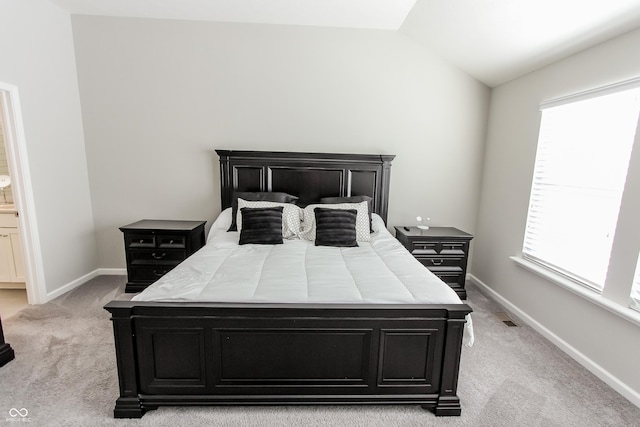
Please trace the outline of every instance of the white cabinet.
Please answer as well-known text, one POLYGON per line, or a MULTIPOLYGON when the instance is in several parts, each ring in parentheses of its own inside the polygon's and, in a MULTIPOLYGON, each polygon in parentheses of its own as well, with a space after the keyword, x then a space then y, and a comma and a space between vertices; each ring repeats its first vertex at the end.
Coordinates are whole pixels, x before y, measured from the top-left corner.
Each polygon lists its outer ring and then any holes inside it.
POLYGON ((0 228, 0 282, 13 282, 13 278, 15 269, 14 264, 13 250, 7 228, 0 228))
POLYGON ((17 218, 15 212, 9 213, 0 213, 0 288, 7 288, 24 287, 25 275, 22 247, 17 226, 17 218))

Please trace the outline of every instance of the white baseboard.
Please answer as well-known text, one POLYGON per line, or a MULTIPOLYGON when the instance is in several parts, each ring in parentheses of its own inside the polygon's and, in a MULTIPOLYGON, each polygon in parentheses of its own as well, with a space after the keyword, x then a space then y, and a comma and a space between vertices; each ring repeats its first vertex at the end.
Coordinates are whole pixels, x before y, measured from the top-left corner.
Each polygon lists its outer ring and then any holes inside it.
POLYGON ((54 291, 47 293, 45 303, 74 289, 79 286, 96 277, 100 275, 126 275, 127 273, 126 269, 110 268, 99 268, 85 275, 80 277, 65 285, 59 288, 54 291))
POLYGON ((474 284, 487 296, 493 299, 554 344, 584 367, 635 405, 640 408, 640 393, 632 388, 598 364, 562 339, 519 308, 508 300, 499 294, 479 279, 473 275, 469 274, 468 279, 474 284))
POLYGON ((100 268, 95 271, 97 271, 97 275, 127 275, 127 270, 124 268, 100 268))
POLYGON ((91 272, 74 280, 63 286, 51 292, 47 292, 45 299, 45 303, 50 301, 55 298, 64 294, 65 293, 70 291, 90 280, 94 278, 98 275, 98 269, 91 272))

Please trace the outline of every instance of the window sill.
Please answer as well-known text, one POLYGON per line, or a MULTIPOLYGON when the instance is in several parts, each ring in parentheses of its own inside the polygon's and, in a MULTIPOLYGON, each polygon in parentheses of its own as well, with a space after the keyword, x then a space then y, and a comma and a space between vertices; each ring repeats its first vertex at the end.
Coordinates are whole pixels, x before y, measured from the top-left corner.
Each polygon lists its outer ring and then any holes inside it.
POLYGON ((636 325, 640 326, 640 313, 627 307, 621 305, 606 298, 594 291, 588 289, 543 267, 517 256, 513 256, 509 258, 514 261, 518 266, 534 273, 545 279, 550 281, 598 306, 603 308, 612 313, 636 325))

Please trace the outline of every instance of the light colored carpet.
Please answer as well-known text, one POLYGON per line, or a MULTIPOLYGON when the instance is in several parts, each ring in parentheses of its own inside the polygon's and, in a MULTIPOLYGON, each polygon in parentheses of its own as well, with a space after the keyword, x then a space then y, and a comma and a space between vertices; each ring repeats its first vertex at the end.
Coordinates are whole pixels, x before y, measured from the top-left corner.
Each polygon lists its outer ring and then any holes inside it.
POLYGON ((28 301, 26 289, 0 289, 0 316, 2 319, 6 319, 28 306, 28 301))
POLYGON ((112 411, 118 392, 112 329, 109 314, 101 307, 112 299, 127 299, 131 296, 123 294, 125 276, 101 276, 45 305, 29 307, 3 322, 6 338, 16 352, 16 359, 0 369, 0 423, 12 420, 9 410, 27 408, 30 425, 57 426, 317 426, 633 426, 640 426, 640 410, 606 385, 526 325, 509 329, 493 313, 503 310, 470 285, 468 302, 473 307, 476 344, 463 350, 458 393, 462 401, 462 416, 447 418, 436 417, 418 406, 333 406, 165 407, 147 413, 141 420, 113 420, 112 411))

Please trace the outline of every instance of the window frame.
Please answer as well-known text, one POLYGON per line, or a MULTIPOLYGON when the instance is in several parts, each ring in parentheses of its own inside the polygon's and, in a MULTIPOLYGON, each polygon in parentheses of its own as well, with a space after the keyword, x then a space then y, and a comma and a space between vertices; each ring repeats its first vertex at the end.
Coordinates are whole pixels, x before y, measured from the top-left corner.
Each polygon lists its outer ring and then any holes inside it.
MULTIPOLYGON (((540 195, 541 188, 536 186, 535 180, 538 176, 538 165, 541 150, 544 114, 545 110, 589 100, 630 90, 640 90, 640 78, 625 81, 545 101, 540 103, 541 112, 537 144, 532 176, 522 247, 520 255, 521 259, 532 271, 536 272, 540 269, 546 270, 556 278, 555 282, 559 282, 566 286, 568 281, 596 294, 602 294, 606 285, 608 271, 605 272, 605 277, 601 287, 596 283, 582 277, 577 273, 572 272, 551 261, 539 258, 532 254, 526 252, 528 239, 535 235, 530 232, 530 225, 529 220, 532 216, 532 207, 536 201, 535 196, 540 195)), ((613 224, 611 246, 608 260, 610 264, 612 254, 616 228, 619 221, 620 211, 625 189, 625 183, 623 181, 618 205, 615 224, 613 224)), ((640 131, 640 113, 636 120, 636 133, 631 145, 625 171, 625 180, 627 179, 631 161, 631 156, 640 131)))
POLYGON ((630 301, 629 305, 630 309, 634 310, 640 313, 640 254, 639 252, 635 272, 630 294, 630 301))

